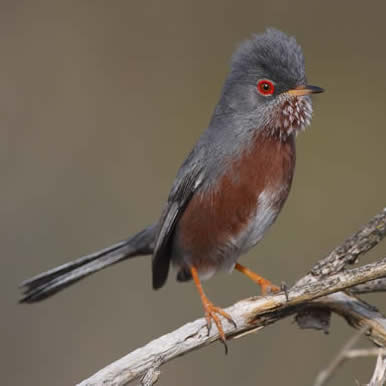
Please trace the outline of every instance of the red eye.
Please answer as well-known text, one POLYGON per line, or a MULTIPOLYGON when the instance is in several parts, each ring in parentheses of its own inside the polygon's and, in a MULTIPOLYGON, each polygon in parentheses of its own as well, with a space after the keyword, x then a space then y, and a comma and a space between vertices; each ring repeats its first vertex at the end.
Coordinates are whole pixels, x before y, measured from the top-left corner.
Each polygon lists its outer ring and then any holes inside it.
POLYGON ((259 92, 263 95, 272 95, 274 92, 275 88, 272 82, 268 80, 260 80, 257 85, 257 88, 259 92))

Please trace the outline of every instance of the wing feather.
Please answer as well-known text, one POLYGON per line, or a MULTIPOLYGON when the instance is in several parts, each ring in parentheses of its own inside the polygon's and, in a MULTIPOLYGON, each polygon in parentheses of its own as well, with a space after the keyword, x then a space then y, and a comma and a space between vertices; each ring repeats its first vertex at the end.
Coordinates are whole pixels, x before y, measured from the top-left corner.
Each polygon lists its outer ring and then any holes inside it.
POLYGON ((169 195, 167 203, 160 219, 158 234, 152 260, 153 288, 157 289, 163 286, 167 278, 170 264, 172 240, 176 224, 190 200, 196 190, 201 186, 204 179, 203 174, 204 159, 203 154, 203 148, 199 153, 195 148, 181 167, 178 173, 171 191, 169 195))

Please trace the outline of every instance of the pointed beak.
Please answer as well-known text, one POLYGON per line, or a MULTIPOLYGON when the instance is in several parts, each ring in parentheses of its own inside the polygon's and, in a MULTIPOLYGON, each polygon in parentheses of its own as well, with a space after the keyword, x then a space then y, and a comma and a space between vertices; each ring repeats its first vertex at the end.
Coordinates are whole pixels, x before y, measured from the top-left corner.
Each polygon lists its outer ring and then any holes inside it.
POLYGON ((307 85, 301 85, 303 86, 299 86, 294 89, 288 90, 287 93, 294 96, 300 96, 319 93, 325 92, 323 91, 325 90, 317 86, 307 85))

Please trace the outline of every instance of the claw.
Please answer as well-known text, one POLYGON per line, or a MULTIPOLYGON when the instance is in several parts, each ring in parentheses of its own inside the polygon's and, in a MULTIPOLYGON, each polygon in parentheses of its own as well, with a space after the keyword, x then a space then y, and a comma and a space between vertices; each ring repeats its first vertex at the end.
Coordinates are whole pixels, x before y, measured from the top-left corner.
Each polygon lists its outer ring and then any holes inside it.
POLYGON ((198 276, 197 270, 192 266, 191 269, 192 277, 199 292, 201 298, 205 313, 205 318, 207 323, 208 337, 212 326, 212 321, 214 321, 218 331, 221 341, 224 345, 225 349, 225 354, 229 353, 228 352, 228 347, 226 343, 226 338, 221 321, 218 314, 222 316, 236 328, 237 326, 231 316, 222 309, 214 305, 206 296, 202 288, 201 283, 198 276))
POLYGON ((221 338, 221 342, 223 343, 225 351, 225 355, 229 354, 228 353, 228 347, 226 341, 227 340, 222 340, 221 338))
POLYGON ((288 287, 286 283, 284 282, 282 282, 280 288, 280 290, 284 292, 286 298, 286 302, 290 301, 289 300, 288 287))
POLYGON ((207 322, 208 334, 209 335, 212 323, 212 319, 213 320, 218 330, 220 337, 221 341, 224 345, 225 349, 225 354, 229 353, 228 352, 228 347, 226 343, 226 337, 223 328, 222 323, 218 315, 218 314, 222 316, 226 319, 235 327, 237 327, 236 324, 229 314, 225 312, 225 311, 218 307, 213 305, 210 301, 206 299, 206 300, 203 304, 205 311, 205 317, 207 322))

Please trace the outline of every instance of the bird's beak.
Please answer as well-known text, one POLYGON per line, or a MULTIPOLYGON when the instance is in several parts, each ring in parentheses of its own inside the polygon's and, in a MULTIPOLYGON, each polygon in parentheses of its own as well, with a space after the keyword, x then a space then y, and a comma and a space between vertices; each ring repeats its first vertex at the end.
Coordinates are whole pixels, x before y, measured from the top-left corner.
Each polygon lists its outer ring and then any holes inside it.
POLYGON ((325 90, 317 86, 307 85, 302 85, 300 86, 299 86, 294 89, 288 90, 288 94, 295 96, 300 96, 319 93, 325 92, 323 91, 325 90))

